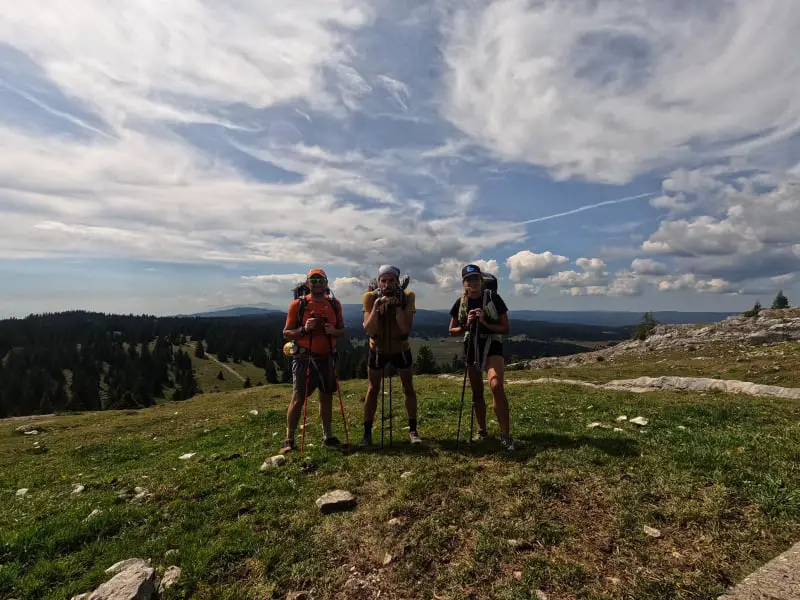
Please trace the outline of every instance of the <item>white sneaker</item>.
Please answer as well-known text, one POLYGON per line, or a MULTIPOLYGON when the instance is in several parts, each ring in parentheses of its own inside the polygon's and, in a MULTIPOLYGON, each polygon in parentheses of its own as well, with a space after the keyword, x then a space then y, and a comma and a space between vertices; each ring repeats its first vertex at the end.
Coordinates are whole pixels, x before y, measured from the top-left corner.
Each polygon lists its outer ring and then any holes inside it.
POLYGON ((422 440, 419 435, 417 431, 409 431, 409 434, 408 434, 411 444, 418 444, 422 443, 422 440))
POLYGON ((512 436, 505 436, 502 434, 500 434, 500 441, 503 448, 508 451, 514 451, 515 448, 512 436))

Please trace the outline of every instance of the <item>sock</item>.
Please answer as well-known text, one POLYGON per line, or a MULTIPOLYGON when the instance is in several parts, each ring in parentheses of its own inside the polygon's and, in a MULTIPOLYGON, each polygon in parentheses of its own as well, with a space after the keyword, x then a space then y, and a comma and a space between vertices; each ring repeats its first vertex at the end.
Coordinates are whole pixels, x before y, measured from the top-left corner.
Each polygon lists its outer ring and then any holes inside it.
POLYGON ((331 423, 323 423, 323 429, 324 439, 328 439, 332 437, 332 428, 331 423))
POLYGON ((291 430, 287 430, 287 435, 285 441, 289 441, 293 442, 295 438, 295 431, 291 430))
POLYGON ((371 437, 372 433, 372 429, 373 423, 372 421, 365 421, 364 424, 364 436, 369 437, 371 437))
POLYGON ((416 431, 417 429, 417 420, 415 419, 409 419, 408 422, 410 431, 416 431))

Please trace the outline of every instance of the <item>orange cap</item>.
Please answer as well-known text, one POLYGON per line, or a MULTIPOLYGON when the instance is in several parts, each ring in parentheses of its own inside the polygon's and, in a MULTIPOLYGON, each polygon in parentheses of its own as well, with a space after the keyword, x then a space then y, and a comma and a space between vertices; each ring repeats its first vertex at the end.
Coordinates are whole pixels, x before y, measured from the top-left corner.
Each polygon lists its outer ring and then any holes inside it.
POLYGON ((307 279, 310 278, 314 275, 318 275, 326 279, 327 279, 327 275, 326 275, 325 271, 319 268, 314 268, 309 271, 307 275, 307 279))

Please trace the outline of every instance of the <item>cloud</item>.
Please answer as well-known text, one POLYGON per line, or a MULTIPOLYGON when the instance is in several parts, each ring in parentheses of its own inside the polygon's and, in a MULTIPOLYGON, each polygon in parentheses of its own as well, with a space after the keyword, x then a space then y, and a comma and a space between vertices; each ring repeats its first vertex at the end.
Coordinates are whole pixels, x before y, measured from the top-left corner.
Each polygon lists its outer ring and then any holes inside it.
POLYGON ((443 260, 431 269, 433 280, 427 283, 435 283, 441 291, 453 291, 462 289, 461 269, 467 264, 476 264, 484 272, 494 274, 500 281, 501 277, 498 274, 499 266, 496 260, 487 260, 481 259, 464 261, 450 258, 443 260))
POLYGON ((659 291, 668 292, 686 290, 693 290, 701 293, 732 294, 739 294, 740 290, 728 282, 723 279, 718 278, 708 279, 701 279, 692 273, 687 273, 679 276, 674 276, 663 280, 659 282, 658 287, 659 291))
POLYGON ((326 68, 339 80, 343 103, 358 85, 347 63, 346 38, 336 32, 363 28, 372 18, 367 4, 353 0, 331 1, 322 6, 308 0, 299 0, 289 4, 273 1, 259 2, 250 0, 226 5, 211 5, 195 0, 163 4, 129 3, 124 10, 100 0, 88 0, 77 6, 55 3, 20 6, 11 13, 0 13, 0 39, 32 57, 67 96, 78 99, 116 127, 138 118, 226 124, 223 106, 236 103, 262 108, 302 98, 318 109, 334 109, 336 101, 324 78, 326 68))
POLYGON ((338 277, 333 280, 331 287, 336 296, 343 300, 360 300, 367 289, 369 281, 367 279, 356 277, 338 277))
POLYGON ((572 270, 562 271, 547 277, 540 280, 543 284, 564 288, 582 287, 583 288, 604 286, 608 284, 610 275, 605 271, 606 263, 602 260, 598 258, 586 258, 582 257, 575 261, 577 266, 581 268, 584 272, 579 272, 572 270))
POLYGON ((758 3, 736 0, 726 3, 722 12, 700 5, 646 0, 632 15, 628 1, 612 0, 604 3, 502 0, 490 3, 470 2, 457 10, 444 28, 444 58, 447 67, 445 117, 462 131, 506 161, 521 161, 547 168, 558 179, 576 176, 598 181, 622 183, 657 166, 671 165, 692 156, 709 159, 752 153, 782 141, 800 129, 800 104, 796 95, 800 54, 793 52, 795 32, 800 24, 800 9, 782 0, 758 3))
POLYGON ((516 283, 514 289, 515 295, 523 297, 532 297, 538 294, 540 290, 540 287, 529 284, 524 284, 516 283))
POLYGON ((296 273, 292 274, 265 274, 250 276, 242 276, 240 285, 250 291, 255 292, 266 297, 285 296, 288 303, 293 299, 292 292, 296 284, 306 280, 306 274, 302 273, 296 273))
POLYGON ((631 266, 631 270, 636 273, 642 275, 665 275, 667 272, 667 266, 663 263, 648 258, 644 259, 638 258, 632 261, 631 266))
POLYGON ((523 250, 507 258, 506 263, 510 270, 510 278, 514 281, 519 281, 532 278, 545 277, 553 273, 557 266, 569 262, 568 258, 564 256, 554 254, 549 251, 542 253, 534 253, 529 250, 523 250))

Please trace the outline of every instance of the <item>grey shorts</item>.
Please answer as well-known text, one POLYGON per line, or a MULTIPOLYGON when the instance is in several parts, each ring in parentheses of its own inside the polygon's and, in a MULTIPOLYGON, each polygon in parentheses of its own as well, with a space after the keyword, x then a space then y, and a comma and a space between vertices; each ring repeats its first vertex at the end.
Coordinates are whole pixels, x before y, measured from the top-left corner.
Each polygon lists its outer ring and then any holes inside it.
POLYGON ((332 356, 315 358, 295 357, 292 362, 293 390, 298 397, 305 398, 306 392, 311 396, 318 388, 320 392, 332 394, 336 392, 335 362, 332 356), (306 387, 306 371, 310 366, 310 377, 308 383, 308 391, 306 387))

